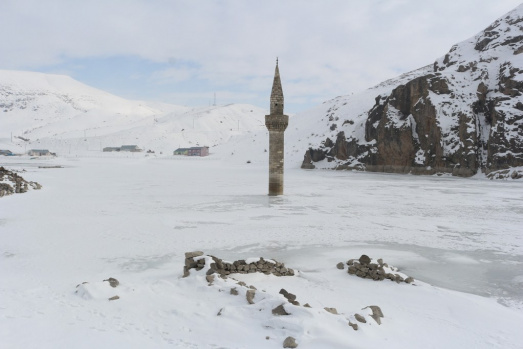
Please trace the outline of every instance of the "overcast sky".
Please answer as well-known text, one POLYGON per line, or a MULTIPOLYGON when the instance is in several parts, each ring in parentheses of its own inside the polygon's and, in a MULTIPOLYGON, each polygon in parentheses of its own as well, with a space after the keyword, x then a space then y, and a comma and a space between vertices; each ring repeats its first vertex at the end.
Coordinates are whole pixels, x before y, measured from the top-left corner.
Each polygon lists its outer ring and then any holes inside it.
POLYGON ((208 0, 0 0, 0 69, 33 71, 66 74, 84 83, 126 98, 161 101, 180 105, 199 106, 212 104, 215 92, 218 104, 248 103, 269 109, 269 98, 276 57, 279 57, 287 113, 296 113, 334 97, 360 91, 400 74, 432 63, 447 52, 451 46, 476 34, 496 19, 520 4, 518 0, 254 0, 208 0))

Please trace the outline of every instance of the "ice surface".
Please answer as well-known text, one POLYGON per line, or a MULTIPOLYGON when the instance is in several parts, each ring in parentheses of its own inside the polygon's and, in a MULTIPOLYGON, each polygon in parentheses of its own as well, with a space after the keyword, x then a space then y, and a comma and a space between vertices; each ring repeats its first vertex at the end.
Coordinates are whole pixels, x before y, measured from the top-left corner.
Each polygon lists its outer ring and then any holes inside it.
POLYGON ((517 348, 523 340, 519 325, 523 321, 522 262, 523 191, 520 183, 491 181, 480 178, 422 177, 403 175, 285 169, 285 196, 267 197, 267 164, 227 162, 216 156, 201 158, 146 157, 138 155, 128 158, 57 158, 44 161, 25 158, 2 158, 2 166, 27 169, 23 178, 43 184, 42 190, 0 198, 0 347, 12 348, 101 347, 175 347, 280 348, 284 338, 292 334, 303 348, 385 347, 392 348, 442 347, 517 348), (200 250, 227 260, 272 258, 297 271, 297 277, 278 277, 252 274, 237 277, 257 287, 254 306, 247 305, 242 287, 239 296, 230 296, 231 281, 218 279, 209 287, 204 274, 192 273, 189 278, 181 278, 185 251, 200 250), (364 254, 381 259, 416 279, 416 286, 359 279, 337 269, 336 264, 364 254), (354 332, 347 324, 356 312, 369 316, 362 307, 379 304, 385 315, 381 326, 370 323, 354 332), (303 305, 306 301, 314 308, 290 307, 294 315, 275 319, 270 310, 285 301, 278 293, 281 287, 296 295, 303 305), (102 280, 115 276, 121 285, 113 290, 121 299, 109 302, 104 299, 114 293, 102 280), (86 282, 89 298, 76 295, 76 285, 86 282), (326 314, 323 307, 335 307, 341 315, 326 314), (63 166, 59 168, 39 168, 41 164, 63 166))

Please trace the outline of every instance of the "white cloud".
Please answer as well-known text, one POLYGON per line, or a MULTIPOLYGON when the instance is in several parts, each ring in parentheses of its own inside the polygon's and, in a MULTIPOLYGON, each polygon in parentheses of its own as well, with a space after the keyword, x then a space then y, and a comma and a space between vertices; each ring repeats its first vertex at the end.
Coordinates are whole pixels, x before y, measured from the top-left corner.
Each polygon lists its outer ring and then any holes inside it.
POLYGON ((275 0, 255 1, 237 0, 209 1, 131 0, 94 0, 86 1, 64 0, 5 0, 0 3, 2 49, 0 69, 37 69, 76 58, 122 56, 136 56, 149 61, 160 62, 179 61, 193 63, 151 73, 150 79, 159 83, 179 83, 196 78, 211 85, 210 89, 236 86, 254 92, 269 89, 276 55, 280 57, 283 82, 295 89, 285 91, 288 96, 299 99, 301 94, 331 96, 357 91, 403 72, 429 64, 446 53, 452 45, 473 35, 519 4, 519 0, 453 0, 425 1, 414 0, 322 1, 275 0), (307 86, 293 85, 293 81, 311 82, 307 86))

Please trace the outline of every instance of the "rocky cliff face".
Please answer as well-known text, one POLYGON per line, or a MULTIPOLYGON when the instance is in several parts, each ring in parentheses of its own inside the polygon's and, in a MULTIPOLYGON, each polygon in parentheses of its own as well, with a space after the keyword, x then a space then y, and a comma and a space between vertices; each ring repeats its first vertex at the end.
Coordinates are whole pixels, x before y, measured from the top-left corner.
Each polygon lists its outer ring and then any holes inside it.
POLYGON ((481 170, 488 173, 499 170, 523 166, 523 4, 515 9, 472 38, 453 46, 449 52, 431 65, 379 85, 358 96, 340 97, 327 103, 324 120, 328 120, 328 137, 306 152, 302 168, 354 168, 375 171, 422 174, 449 173, 460 176, 471 176, 481 170), (374 92, 374 105, 367 96, 374 92), (361 107, 349 107, 352 102, 361 107))

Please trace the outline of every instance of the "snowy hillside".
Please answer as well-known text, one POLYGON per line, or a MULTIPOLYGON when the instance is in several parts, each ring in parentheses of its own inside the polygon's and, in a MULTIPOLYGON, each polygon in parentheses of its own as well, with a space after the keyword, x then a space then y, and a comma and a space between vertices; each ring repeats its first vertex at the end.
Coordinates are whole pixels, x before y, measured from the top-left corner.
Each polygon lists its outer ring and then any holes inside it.
POLYGON ((233 136, 264 127, 263 120, 266 110, 249 105, 230 105, 193 108, 173 105, 126 100, 82 84, 67 76, 63 76, 28 72, 0 71, 0 149, 10 149, 16 153, 32 148, 45 148, 58 154, 75 154, 98 151, 107 146, 120 146, 124 144, 135 144, 144 149, 171 152, 176 148, 200 145, 214 146, 227 141, 233 136))
POLYGON ((315 109, 299 115, 295 118, 295 122, 302 130, 300 145, 307 149, 303 166, 307 168, 353 168, 384 172, 429 174, 444 172, 462 176, 470 176, 480 170, 489 172, 523 165, 523 54, 523 4, 495 22, 479 34, 452 47, 449 53, 428 66, 385 82, 360 94, 336 98, 315 109))

